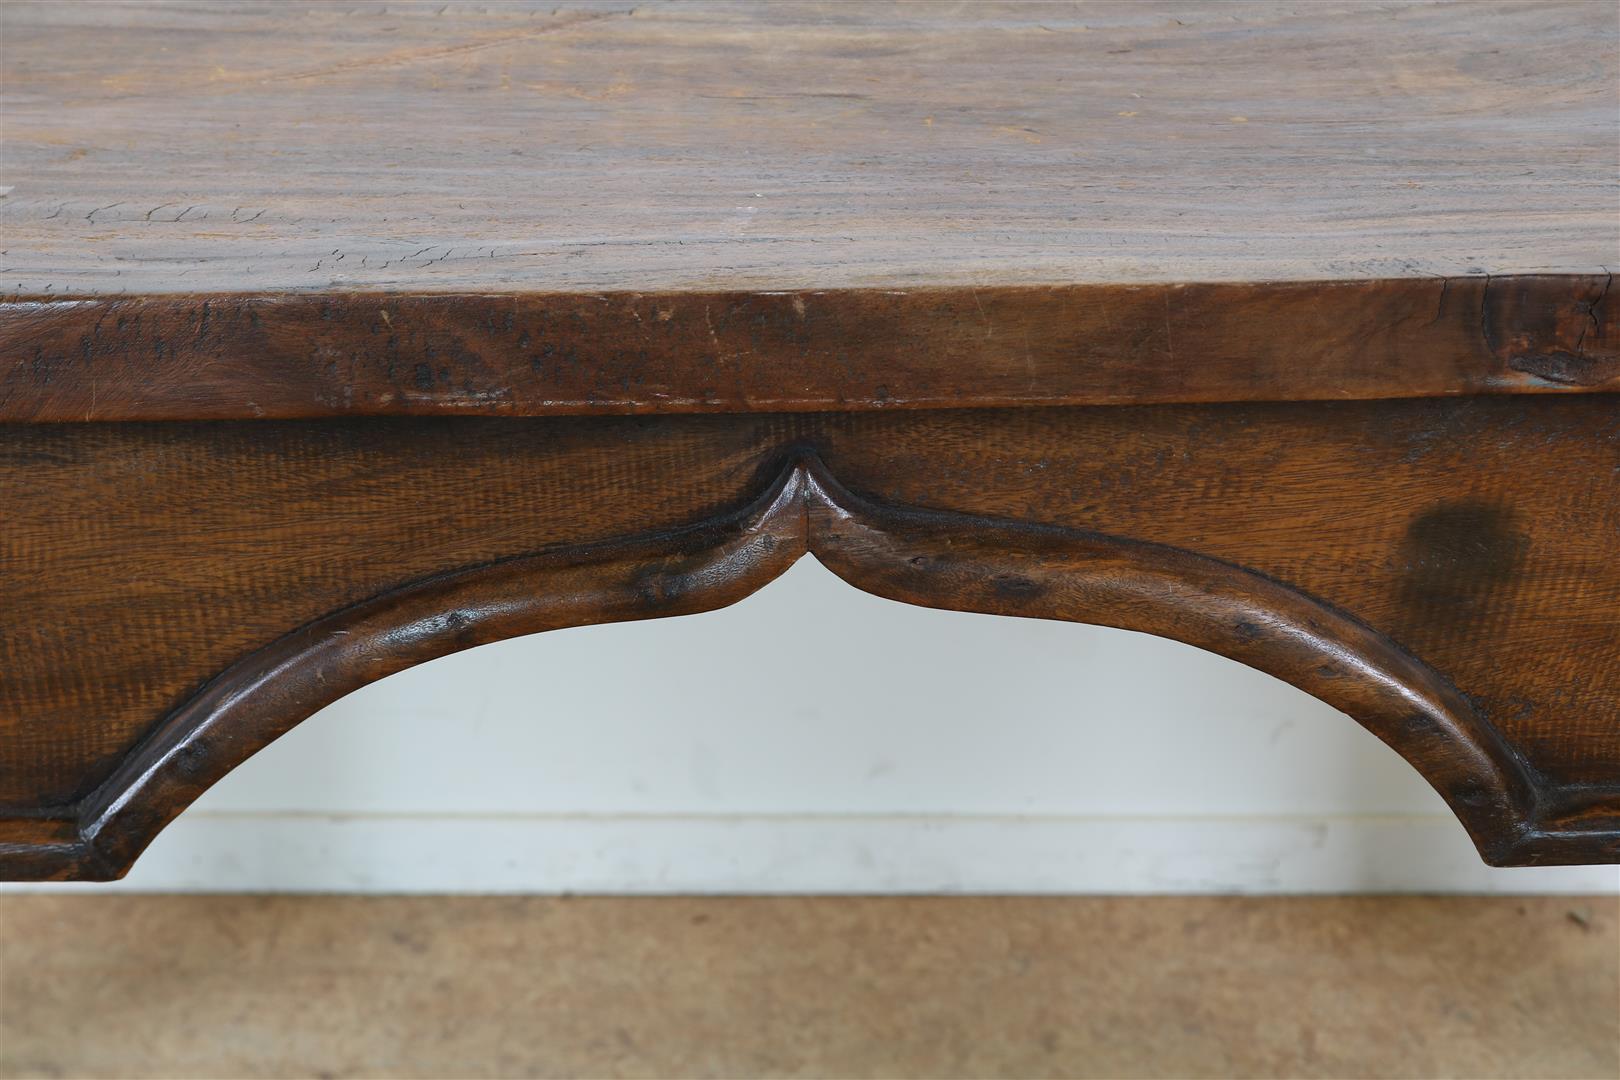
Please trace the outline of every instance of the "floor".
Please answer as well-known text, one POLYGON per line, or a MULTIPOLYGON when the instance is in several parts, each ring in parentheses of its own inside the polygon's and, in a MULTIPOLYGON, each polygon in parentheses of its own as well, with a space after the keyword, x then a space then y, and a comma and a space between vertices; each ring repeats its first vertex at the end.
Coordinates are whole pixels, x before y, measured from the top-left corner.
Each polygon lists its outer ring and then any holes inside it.
POLYGON ((721 899, 222 897, 0 895, 0 1076, 13 1077, 883 1076, 890 1077, 1613 1077, 1620 1075, 1620 903, 1616 898, 779 898, 721 899))

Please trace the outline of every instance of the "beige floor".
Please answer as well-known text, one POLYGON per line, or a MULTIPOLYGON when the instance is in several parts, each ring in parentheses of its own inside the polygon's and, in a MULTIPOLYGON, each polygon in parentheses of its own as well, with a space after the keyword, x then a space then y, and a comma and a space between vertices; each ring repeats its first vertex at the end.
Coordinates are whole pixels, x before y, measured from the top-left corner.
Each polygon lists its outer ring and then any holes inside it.
POLYGON ((0 1072, 7 1076, 658 1076, 1229 1076, 1620 1077, 1620 900, 1598 899, 646 899, 0 896, 0 1072))

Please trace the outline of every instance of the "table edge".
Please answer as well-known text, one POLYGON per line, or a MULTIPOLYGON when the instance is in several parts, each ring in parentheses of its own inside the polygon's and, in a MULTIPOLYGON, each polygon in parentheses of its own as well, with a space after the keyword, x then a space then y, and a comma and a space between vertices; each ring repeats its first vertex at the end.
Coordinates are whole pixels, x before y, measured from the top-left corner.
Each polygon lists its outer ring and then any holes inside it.
POLYGON ((609 415, 1381 399, 1481 394, 1620 393, 1620 322, 1610 315, 1612 274, 1157 285, 1076 285, 777 291, 554 293, 206 293, 115 296, 11 296, 0 299, 0 421, 32 422, 314 418, 399 415, 609 415))

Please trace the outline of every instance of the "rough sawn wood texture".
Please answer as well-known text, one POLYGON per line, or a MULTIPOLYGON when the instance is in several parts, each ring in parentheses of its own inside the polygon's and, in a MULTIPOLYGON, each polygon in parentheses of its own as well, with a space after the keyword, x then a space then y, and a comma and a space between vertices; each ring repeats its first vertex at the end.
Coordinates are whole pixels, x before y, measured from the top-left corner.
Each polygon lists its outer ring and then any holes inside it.
POLYGON ((389 290, 409 292, 810 290, 853 287, 1308 280, 1605 272, 1619 249, 1613 135, 1620 85, 1613 4, 1173 4, 429 3, 6 4, 0 11, 6 93, 3 290, 32 294, 389 290))

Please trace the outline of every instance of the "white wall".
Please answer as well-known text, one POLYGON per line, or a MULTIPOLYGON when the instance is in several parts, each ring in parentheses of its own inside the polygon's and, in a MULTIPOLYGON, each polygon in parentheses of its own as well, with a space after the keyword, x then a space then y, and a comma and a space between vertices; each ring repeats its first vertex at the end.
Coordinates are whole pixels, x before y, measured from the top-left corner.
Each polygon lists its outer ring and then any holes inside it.
POLYGON ((571 630, 488 646, 402 673, 331 706, 228 777, 162 835, 119 888, 429 891, 1172 891, 1615 891, 1617 868, 1487 869, 1436 795, 1393 753, 1346 717, 1277 680, 1185 646, 1123 631, 915 609, 855 592, 808 558, 763 592, 726 611, 682 619, 571 630))

